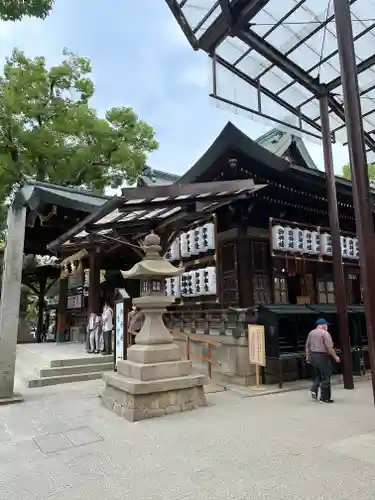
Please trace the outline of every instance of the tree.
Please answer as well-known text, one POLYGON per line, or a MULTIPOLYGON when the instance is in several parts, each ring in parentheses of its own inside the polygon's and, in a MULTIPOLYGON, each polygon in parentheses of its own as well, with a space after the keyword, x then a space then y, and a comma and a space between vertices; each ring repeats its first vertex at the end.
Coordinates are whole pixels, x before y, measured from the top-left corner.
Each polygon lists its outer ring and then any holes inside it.
POLYGON ((90 108, 89 103, 94 94, 94 85, 90 78, 91 66, 89 59, 79 57, 64 49, 63 55, 64 59, 61 64, 47 69, 44 57, 30 59, 22 52, 15 49, 10 57, 6 59, 3 76, 0 76, 0 203, 4 203, 26 176, 39 181, 47 181, 70 186, 79 186, 101 193, 107 185, 116 188, 125 181, 131 184, 135 181, 145 163, 148 154, 158 147, 152 127, 140 120, 130 107, 116 107, 108 110, 103 118, 99 117, 94 109, 90 108))
POLYGON ((44 19, 50 12, 53 6, 54 0, 0 0, 0 20, 9 21, 16 21, 21 19, 26 16, 30 16, 44 19))
MULTIPOLYGON (((370 185, 375 185, 375 164, 369 164, 368 167, 368 173, 369 177, 370 185)), ((344 165, 343 168, 343 177, 346 179, 351 180, 351 174, 350 165, 344 165)))

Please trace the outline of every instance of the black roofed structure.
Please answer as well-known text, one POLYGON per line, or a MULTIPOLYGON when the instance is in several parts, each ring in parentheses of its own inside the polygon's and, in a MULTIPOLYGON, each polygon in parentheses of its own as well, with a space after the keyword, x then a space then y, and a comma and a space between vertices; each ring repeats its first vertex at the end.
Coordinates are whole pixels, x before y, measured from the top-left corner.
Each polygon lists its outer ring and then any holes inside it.
MULTIPOLYGON (((246 337, 247 323, 262 321, 266 328, 267 370, 276 370, 282 382, 285 359, 300 359, 307 333, 313 325, 318 312, 329 316, 335 343, 340 344, 337 312, 329 307, 335 302, 331 253, 329 247, 329 225, 325 173, 317 169, 299 141, 292 136, 272 131, 256 142, 229 122, 209 148, 186 173, 172 183, 124 189, 121 197, 113 198, 49 245, 50 250, 74 261, 78 252, 87 251, 92 269, 107 268, 126 270, 139 260, 141 241, 149 231, 155 231, 161 236, 163 245, 171 261, 186 268, 180 282, 167 285, 166 293, 176 294, 176 305, 171 307, 167 316, 171 324, 202 335, 221 335, 220 342, 233 345, 233 337, 246 337), (311 246, 312 237, 316 243, 322 237, 322 250, 311 246), (276 229, 281 234, 279 244, 276 235, 276 229), (195 244, 204 246, 194 250, 195 244)), ((345 278, 353 308, 350 314, 358 336, 351 340, 365 356, 366 334, 363 323, 363 313, 355 232, 355 219, 350 181, 337 178, 337 200, 344 247, 345 278)), ((245 365, 236 367, 237 379, 248 385, 250 375, 245 365)), ((135 285, 128 295, 135 297, 138 293, 135 285)), ((234 350, 242 348, 243 339, 234 350)))

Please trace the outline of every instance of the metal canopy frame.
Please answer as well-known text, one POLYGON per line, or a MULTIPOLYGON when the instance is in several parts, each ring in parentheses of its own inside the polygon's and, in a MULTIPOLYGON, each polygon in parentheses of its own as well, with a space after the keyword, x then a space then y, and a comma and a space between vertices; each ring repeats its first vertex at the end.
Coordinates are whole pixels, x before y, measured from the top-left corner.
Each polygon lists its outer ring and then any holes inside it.
POLYGON ((177 235, 188 223, 200 223, 209 219, 215 211, 235 200, 248 198, 255 192, 267 186, 265 185, 256 185, 252 179, 231 181, 159 186, 139 188, 123 188, 122 196, 111 199, 98 210, 72 228, 63 235, 48 245, 49 250, 56 252, 65 252, 90 246, 107 246, 112 243, 127 245, 139 248, 138 242, 140 238, 152 230, 157 232, 162 236, 163 246, 168 246, 169 241, 177 235))
MULTIPOLYGON (((252 118, 275 122, 280 126, 316 140, 322 138, 322 132, 318 99, 323 96, 328 97, 330 125, 333 140, 346 146, 347 140, 339 60, 332 0, 234 0, 165 0, 195 50, 203 49, 212 59, 213 87, 211 95, 219 105, 229 106, 242 113, 251 114, 252 118)), ((366 147, 368 162, 375 161, 375 57, 373 50, 375 39, 375 15, 371 16, 371 12, 375 12, 375 0, 350 0, 351 9, 366 147)))

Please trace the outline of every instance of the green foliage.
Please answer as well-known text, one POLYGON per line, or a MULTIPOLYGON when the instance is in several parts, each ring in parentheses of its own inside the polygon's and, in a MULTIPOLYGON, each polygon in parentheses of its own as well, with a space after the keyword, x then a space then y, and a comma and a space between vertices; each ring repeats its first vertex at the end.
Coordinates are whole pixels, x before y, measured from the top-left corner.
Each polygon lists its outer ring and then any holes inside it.
MULTIPOLYGON (((375 164, 369 164, 368 167, 368 172, 370 184, 373 184, 375 181, 375 164)), ((351 176, 350 165, 344 165, 343 168, 343 177, 346 179, 351 180, 351 176)))
POLYGON ((118 107, 107 110, 105 118, 98 117, 96 111, 88 105, 94 93, 94 85, 90 78, 91 68, 90 60, 64 50, 61 64, 47 69, 44 57, 30 59, 22 52, 16 49, 6 61, 3 74, 0 78, 0 203, 5 201, 25 176, 41 181, 47 181, 69 186, 80 186, 100 193, 107 185, 116 188, 124 182, 133 183, 144 166, 148 153, 158 148, 152 127, 141 121, 131 108, 118 107))
POLYGON ((0 0, 0 20, 11 21, 16 21, 21 19, 25 16, 30 16, 44 19, 50 12, 53 6, 54 0, 0 0))

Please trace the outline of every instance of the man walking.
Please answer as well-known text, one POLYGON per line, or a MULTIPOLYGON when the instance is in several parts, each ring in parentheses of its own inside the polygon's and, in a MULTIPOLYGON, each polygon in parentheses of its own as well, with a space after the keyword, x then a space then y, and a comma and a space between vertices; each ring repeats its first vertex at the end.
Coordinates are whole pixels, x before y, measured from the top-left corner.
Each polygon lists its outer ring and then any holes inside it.
POLYGON ((328 324, 325 319, 321 318, 316 321, 316 328, 309 333, 306 343, 306 361, 314 367, 315 375, 311 390, 311 395, 314 400, 318 400, 318 391, 321 390, 320 399, 321 403, 333 403, 331 396, 331 385, 330 380, 332 372, 331 363, 331 357, 337 362, 341 361, 333 347, 332 338, 328 331, 328 324))

